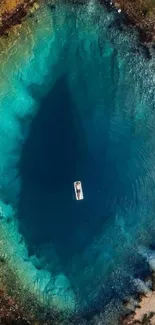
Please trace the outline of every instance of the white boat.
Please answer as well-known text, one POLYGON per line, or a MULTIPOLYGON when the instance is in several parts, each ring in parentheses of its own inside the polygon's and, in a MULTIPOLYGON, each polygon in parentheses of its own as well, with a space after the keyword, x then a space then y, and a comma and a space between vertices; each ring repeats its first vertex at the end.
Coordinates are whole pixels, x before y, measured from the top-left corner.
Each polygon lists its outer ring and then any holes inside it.
POLYGON ((84 199, 83 194, 82 185, 80 181, 76 181, 75 183, 74 181, 74 188, 75 192, 76 200, 80 200, 84 199))

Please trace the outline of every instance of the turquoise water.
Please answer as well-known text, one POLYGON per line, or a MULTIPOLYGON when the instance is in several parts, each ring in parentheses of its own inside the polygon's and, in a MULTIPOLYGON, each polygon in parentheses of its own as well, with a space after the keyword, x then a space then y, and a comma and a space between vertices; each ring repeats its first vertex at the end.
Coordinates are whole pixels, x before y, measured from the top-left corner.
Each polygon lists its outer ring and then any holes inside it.
MULTIPOLYGON (((153 251, 149 248, 154 246, 154 202, 155 180, 154 155, 155 151, 154 130, 154 84, 154 59, 148 61, 137 47, 137 35, 131 30, 120 31, 114 24, 117 14, 109 13, 91 3, 83 8, 59 7, 53 12, 48 11, 48 19, 53 21, 53 25, 43 37, 39 37, 40 30, 36 33, 36 40, 31 59, 16 74, 9 72, 16 90, 4 97, 1 93, 0 146, 0 175, 2 210, 2 224, 6 232, 9 231, 11 246, 11 263, 15 264, 16 259, 18 275, 23 277, 23 281, 45 302, 61 310, 84 312, 87 310, 106 309, 111 300, 115 299, 115 304, 127 294, 132 294, 136 288, 135 279, 143 276, 148 270, 149 264, 154 264, 153 251), (85 201, 77 202, 74 197, 73 182, 78 179, 82 181, 85 201), (24 238, 24 243, 17 233, 17 228, 24 238)), ((6 252, 10 254, 9 244, 6 252)))

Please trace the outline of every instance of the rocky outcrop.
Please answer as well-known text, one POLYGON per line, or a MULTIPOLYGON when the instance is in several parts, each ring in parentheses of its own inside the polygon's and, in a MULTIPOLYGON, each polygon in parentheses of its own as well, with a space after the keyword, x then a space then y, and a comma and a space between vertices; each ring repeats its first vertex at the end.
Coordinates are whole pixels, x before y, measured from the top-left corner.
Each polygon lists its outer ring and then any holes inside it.
POLYGON ((148 291, 145 290, 137 295, 136 299, 131 298, 127 299, 123 302, 125 311, 123 316, 121 317, 120 322, 121 325, 136 325, 140 324, 145 325, 155 325, 155 274, 153 271, 150 278, 150 279, 143 283, 143 288, 147 287, 148 283, 150 284, 151 282, 151 288, 148 288, 148 291))
POLYGON ((7 35, 8 30, 13 26, 16 25, 21 24, 22 20, 33 7, 34 6, 36 6, 36 0, 19 0, 15 1, 11 0, 4 0, 6 1, 1 3, 3 4, 0 4, 0 36, 5 35, 7 35))

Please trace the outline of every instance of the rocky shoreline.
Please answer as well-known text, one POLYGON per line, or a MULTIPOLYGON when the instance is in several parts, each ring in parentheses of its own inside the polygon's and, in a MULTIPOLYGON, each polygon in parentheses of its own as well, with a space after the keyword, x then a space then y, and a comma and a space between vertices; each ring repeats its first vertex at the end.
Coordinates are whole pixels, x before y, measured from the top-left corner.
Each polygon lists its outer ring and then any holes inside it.
MULTIPOLYGON (((119 13, 120 15, 120 20, 129 27, 136 28, 139 33, 140 41, 142 44, 147 46, 150 45, 154 45, 155 47, 155 1, 153 0, 102 0, 98 0, 99 3, 109 10, 113 10, 119 13)), ((78 4, 83 5, 87 3, 87 1, 85 0, 65 0, 68 2, 74 4, 78 4)))
POLYGON ((146 325, 155 325, 155 271, 151 271, 151 276, 144 281, 140 280, 136 281, 139 288, 138 292, 135 298, 128 298, 123 301, 124 310, 124 314, 121 316, 120 320, 120 324, 123 325, 139 325, 137 324, 146 325))
MULTIPOLYGON (((135 27, 138 30, 140 38, 140 42, 145 45, 155 45, 155 4, 154 0, 135 0, 137 1, 131 0, 98 0, 100 4, 105 6, 108 9, 116 10, 120 15, 120 17, 123 21, 123 22, 129 26, 135 27)), ((6 35, 8 30, 14 25, 21 24, 22 20, 33 7, 33 6, 37 5, 37 0, 3 0, 0 6, 0 36, 6 35)), ((74 4, 84 5, 86 2, 86 0, 67 0, 65 1, 74 4)), ((48 3, 51 0, 42 0, 48 3)))
POLYGON ((127 24, 136 27, 139 32, 140 40, 143 44, 155 43, 155 2, 152 0, 135 0, 137 1, 131 0, 100 0, 100 2, 106 5, 110 6, 114 8, 121 14, 123 14, 127 24))
POLYGON ((35 307, 34 303, 29 294, 25 293, 12 271, 8 268, 8 264, 4 255, 0 255, 0 324, 7 325, 11 325, 15 324, 20 325, 28 325, 37 324, 37 320, 35 307))
POLYGON ((12 3, 12 6, 7 3, 10 0, 6 0, 5 5, 3 2, 0 6, 0 36, 4 36, 3 35, 7 36, 8 34, 8 30, 13 26, 18 25, 22 23, 22 19, 26 16, 28 12, 33 10, 33 9, 37 8, 38 4, 37 4, 36 0, 25 0, 23 1, 19 0, 14 3, 12 3))
POLYGON ((28 290, 24 286, 16 275, 12 271, 9 267, 8 259, 5 255, 0 253, 0 325, 44 325, 61 324, 61 314, 54 310, 43 307, 36 299, 36 297, 28 290))
MULTIPOLYGON (((120 19, 123 23, 127 25, 135 28, 138 30, 141 44, 148 46, 155 46, 155 4, 154 0, 102 0, 98 0, 100 4, 104 6, 109 10, 113 10, 117 11, 120 15, 120 19)), ((0 6, 0 36, 7 35, 8 31, 11 27, 16 25, 21 24, 22 20, 28 13, 28 12, 33 10, 33 7, 38 6, 38 0, 3 0, 0 6)), ((73 4, 85 5, 86 0, 67 0, 65 1, 73 4)), ((53 1, 49 0, 44 0, 47 4, 53 2, 53 1)), ((55 5, 56 5, 56 1, 54 1, 55 5)))

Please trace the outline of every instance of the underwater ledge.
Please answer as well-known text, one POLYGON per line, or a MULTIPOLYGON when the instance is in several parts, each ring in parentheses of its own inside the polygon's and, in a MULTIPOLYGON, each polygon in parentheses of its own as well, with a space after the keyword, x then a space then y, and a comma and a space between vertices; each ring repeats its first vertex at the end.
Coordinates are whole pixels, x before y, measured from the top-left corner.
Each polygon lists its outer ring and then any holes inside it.
MULTIPOLYGON (((128 31, 121 34, 110 26, 114 19, 113 14, 100 15, 100 8, 88 6, 85 13, 76 12, 82 16, 77 17, 76 13, 70 15, 76 20, 70 20, 65 34, 64 28, 65 20, 64 8, 60 7, 56 14, 55 20, 51 19, 51 12, 48 8, 43 6, 37 12, 35 17, 41 24, 35 24, 30 20, 23 25, 23 30, 17 28, 18 44, 15 38, 15 33, 12 42, 16 48, 10 45, 9 60, 6 51, 6 42, 12 41, 2 39, 1 45, 6 56, 6 62, 2 61, 1 69, 3 78, 3 83, 1 87, 1 126, 0 131, 2 160, 1 161, 1 256, 8 261, 10 268, 17 277, 38 302, 46 308, 55 307, 57 311, 65 311, 66 323, 69 323, 66 313, 71 315, 77 307, 75 297, 65 276, 57 276, 51 283, 51 274, 46 270, 38 270, 30 259, 24 238, 18 233, 19 225, 16 206, 20 195, 19 163, 21 151, 30 131, 27 126, 36 115, 38 111, 38 103, 45 92, 52 88, 61 73, 60 67, 57 75, 54 68, 61 61, 70 63, 70 71, 69 86, 76 89, 79 76, 74 66, 75 62, 71 64, 70 55, 66 61, 62 60, 62 48, 68 49, 67 55, 70 54, 67 40, 70 32, 69 28, 77 26, 74 33, 82 32, 73 44, 73 49, 72 59, 79 50, 81 59, 79 67, 85 71, 82 64, 87 52, 90 64, 88 71, 91 71, 92 63, 101 63, 104 59, 107 67, 114 67, 106 75, 114 81, 116 87, 114 100, 110 105, 110 110, 117 109, 112 114, 109 145, 112 138, 114 146, 118 148, 123 141, 121 137, 121 132, 126 129, 125 140, 130 136, 130 127, 134 122, 133 134, 142 136, 145 127, 147 140, 148 140, 148 133, 154 124, 152 110, 146 111, 147 107, 154 102, 154 77, 152 73, 153 61, 148 65, 142 54, 134 55, 137 48, 137 37, 128 31), (127 102, 128 96, 132 94, 136 100, 139 89, 142 97, 140 109, 134 99, 130 105, 132 112, 126 108, 123 112, 128 122, 122 128, 119 101, 127 102), (101 34, 93 28, 96 15, 105 23, 101 34), (30 91, 31 84, 39 84, 40 93, 38 102, 30 91), (67 283, 69 295, 69 302, 61 282, 67 283), (108 32, 108 42, 101 42, 101 36, 108 32), (126 81, 129 88, 122 95, 122 89, 126 81), (53 298, 53 293, 58 283, 60 290, 53 298), (130 71, 129 80, 122 79, 130 71), (97 56, 94 55, 93 47, 97 48, 97 56), (24 45, 26 56, 21 55, 24 45), (87 14, 89 19, 82 21, 87 14), (9 72, 9 78, 6 74, 7 68, 9 72), (134 90, 135 84, 140 88, 134 90), (48 70, 55 72, 49 75, 48 70), (84 41, 81 44, 81 36, 84 41), (145 95, 147 90, 149 97, 145 95), (50 295, 46 294, 49 289, 50 295), (16 67, 15 71, 12 67, 16 67)), ((137 237, 137 246, 141 244, 141 237, 147 246, 154 229, 152 209, 146 205, 135 218, 142 222, 144 228, 148 226, 147 221, 151 226, 150 234, 136 233, 137 224, 133 226, 135 233, 129 234, 130 225, 123 215, 124 211, 118 212, 111 224, 110 234, 107 227, 105 238, 99 238, 100 244, 96 240, 94 253, 89 245, 88 250, 99 269, 97 276, 88 272, 82 283, 81 287, 85 285, 86 277, 89 284, 91 279, 97 282, 103 268, 102 260, 107 261, 113 267, 118 266, 118 273, 113 273, 110 278, 106 275, 111 271, 107 269, 105 276, 109 285, 116 284, 115 292, 122 286, 121 282, 122 274, 128 272, 128 268, 122 270, 119 262, 124 254, 115 256, 115 250, 119 251, 122 244, 127 245, 127 250, 131 249, 131 238, 137 237), (146 221, 146 210, 150 217, 146 221), (110 238, 116 238, 111 244, 110 238), (115 236, 116 228, 119 238, 115 236), (105 247, 104 253, 101 247, 105 247)), ((146 157, 154 147, 152 140, 149 135, 151 149, 141 147, 135 159, 137 164, 142 160, 144 165, 137 181, 132 173, 133 189, 135 201, 133 203, 125 198, 125 210, 132 206, 130 220, 131 221, 139 191, 139 186, 144 184, 144 180, 148 182, 154 173, 153 162, 147 161, 146 157)), ((98 91, 99 100, 97 110, 87 86, 85 90, 96 110, 94 115, 92 108, 92 117, 89 121, 85 120, 84 112, 81 108, 80 113, 85 124, 85 130, 90 140, 89 147, 93 149, 93 155, 100 151, 102 147, 98 140, 98 147, 92 145, 94 138, 89 127, 89 123, 93 123, 94 119, 99 127, 99 120, 104 117, 100 114, 101 106, 106 107, 109 103, 109 97, 103 99, 98 91)), ((104 308, 108 310, 101 316, 105 324, 112 324, 112 317, 105 303, 104 308)), ((140 194, 142 207, 148 196, 145 186, 140 194)), ((101 94, 105 89, 109 96, 108 90, 111 80, 106 79, 107 88, 101 88, 101 94)), ((98 81, 97 85, 102 84, 104 76, 97 73, 98 81)), ((133 269, 133 274, 128 276, 133 282, 135 274, 133 269)), ((100 319, 98 310, 96 318, 96 324, 100 319)), ((95 133, 102 135, 102 127, 95 133)), ((122 177, 119 173, 122 181, 126 174, 126 169, 122 177)), ((132 251, 133 256, 137 257, 137 253, 132 251)), ((89 311, 87 318, 94 313, 89 311)), ((103 129, 107 130, 106 121, 103 129)), ((117 317, 113 321, 116 325, 117 317)), ((84 257, 89 256, 87 251, 84 257)), ((77 95, 76 102, 80 99, 77 95)), ((95 86, 92 82, 92 90, 95 86)), ((113 160, 116 161, 116 153, 113 160)), ((81 319, 80 324, 85 321, 81 319)), ((132 269, 132 262, 129 267, 132 269)), ((92 76, 88 79, 93 80, 92 76)), ((152 180, 151 187, 154 185, 152 180)), ((101 305, 98 309, 102 310, 101 305)), ((99 290, 101 285, 99 281, 99 290)))

